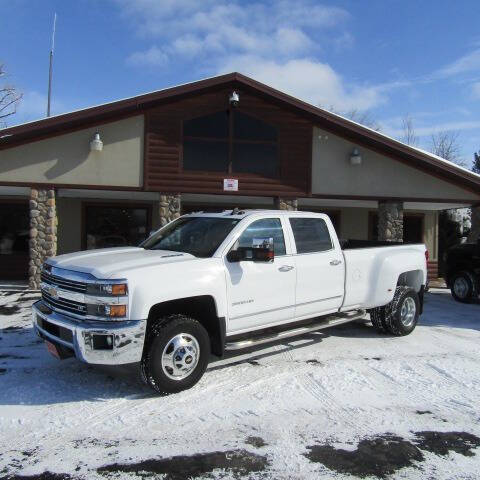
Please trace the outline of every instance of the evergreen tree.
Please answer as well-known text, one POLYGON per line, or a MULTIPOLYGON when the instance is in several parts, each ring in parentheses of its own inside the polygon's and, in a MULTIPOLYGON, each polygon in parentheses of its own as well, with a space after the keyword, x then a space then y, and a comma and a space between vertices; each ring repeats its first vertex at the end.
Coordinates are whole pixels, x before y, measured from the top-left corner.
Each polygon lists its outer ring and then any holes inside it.
POLYGON ((474 161, 472 167, 472 171, 475 173, 480 174, 480 151, 474 153, 474 161))

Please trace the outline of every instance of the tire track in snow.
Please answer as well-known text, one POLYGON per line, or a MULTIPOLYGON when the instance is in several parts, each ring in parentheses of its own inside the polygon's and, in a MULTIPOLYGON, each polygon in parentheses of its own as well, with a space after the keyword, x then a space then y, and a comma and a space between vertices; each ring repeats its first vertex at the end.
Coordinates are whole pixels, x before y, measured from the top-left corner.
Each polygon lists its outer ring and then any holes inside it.
MULTIPOLYGON (((334 399, 332 395, 326 388, 326 387, 315 379, 311 371, 307 372, 296 373, 294 378, 300 385, 307 392, 316 400, 318 400, 327 412, 327 417, 331 419, 334 423, 338 421, 338 416, 342 417, 344 425, 353 425, 350 419, 351 417, 350 413, 334 399), (334 412, 339 415, 332 416, 331 412, 334 412)), ((280 353, 286 360, 292 363, 297 362, 292 354, 291 349, 285 349, 280 353)), ((308 363, 306 369, 310 370, 308 363)), ((278 345, 274 347, 278 350, 278 345)))

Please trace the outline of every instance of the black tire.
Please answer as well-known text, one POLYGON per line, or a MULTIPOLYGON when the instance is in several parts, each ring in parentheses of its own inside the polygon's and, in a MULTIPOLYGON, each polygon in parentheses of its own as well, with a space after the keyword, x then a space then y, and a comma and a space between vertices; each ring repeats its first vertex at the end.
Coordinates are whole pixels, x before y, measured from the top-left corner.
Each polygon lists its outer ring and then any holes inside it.
MULTIPOLYGON (((202 377, 208 365, 210 353, 210 338, 205 328, 196 320, 185 315, 173 314, 160 319, 155 324, 147 334, 143 357, 140 364, 141 373, 143 381, 155 391, 162 395, 166 395, 179 392, 193 387, 202 377), (185 378, 173 379, 167 374, 174 375, 174 370, 162 364, 162 357, 164 350, 171 347, 173 339, 180 334, 184 334, 194 338, 198 344, 200 352, 198 356, 198 362, 192 371, 185 378)), ((188 363, 188 354, 184 349, 185 363, 188 363)))
POLYGON ((478 295, 478 287, 477 282, 473 274, 467 271, 461 271, 456 273, 452 276, 450 281, 452 297, 457 301, 463 303, 471 303, 478 295), (464 288, 460 288, 461 285, 464 288))
POLYGON ((384 306, 382 307, 377 307, 370 310, 370 316, 371 322, 374 327, 377 330, 382 333, 388 333, 388 328, 386 323, 385 308, 384 306))
POLYGON ((385 306, 385 322, 388 333, 397 336, 404 336, 410 334, 415 328, 418 321, 420 309, 420 303, 418 294, 412 287, 404 286, 397 286, 392 302, 391 302, 385 306), (402 308, 408 309, 409 307, 413 309, 413 317, 410 322, 402 321, 402 308))

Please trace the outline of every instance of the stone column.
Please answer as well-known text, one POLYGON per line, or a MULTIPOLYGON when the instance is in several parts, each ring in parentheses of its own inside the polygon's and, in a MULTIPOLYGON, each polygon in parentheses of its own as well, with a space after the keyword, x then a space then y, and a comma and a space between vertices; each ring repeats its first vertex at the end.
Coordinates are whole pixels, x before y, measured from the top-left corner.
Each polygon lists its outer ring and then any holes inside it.
POLYGON ((57 245, 57 223, 55 193, 54 189, 38 189, 32 188, 30 202, 30 241, 29 286, 33 289, 38 289, 40 284, 41 269, 44 262, 47 258, 56 255, 57 245))
POLYGON ((298 201, 296 198, 292 199, 283 198, 279 197, 275 197, 275 208, 281 210, 285 210, 294 211, 298 210, 298 201))
POLYGON ((403 202, 383 201, 379 201, 378 208, 378 240, 382 241, 399 242, 403 242, 403 202))
POLYGON ((471 229, 468 237, 468 241, 474 243, 480 240, 480 206, 476 206, 478 207, 472 207, 471 212, 471 229))
POLYGON ((171 221, 179 217, 181 213, 181 200, 180 195, 176 194, 173 195, 169 194, 160 194, 159 207, 160 227, 162 227, 171 221))

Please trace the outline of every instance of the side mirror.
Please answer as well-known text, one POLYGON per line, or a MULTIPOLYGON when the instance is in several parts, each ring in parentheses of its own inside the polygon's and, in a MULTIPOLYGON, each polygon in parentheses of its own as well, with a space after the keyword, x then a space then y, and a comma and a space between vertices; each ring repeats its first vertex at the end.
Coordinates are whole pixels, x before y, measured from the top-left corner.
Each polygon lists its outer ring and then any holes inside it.
POLYGON ((232 263, 243 261, 266 262, 273 262, 274 258, 274 245, 273 238, 254 238, 252 241, 252 247, 239 247, 235 250, 231 250, 227 255, 227 260, 232 263))

